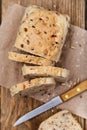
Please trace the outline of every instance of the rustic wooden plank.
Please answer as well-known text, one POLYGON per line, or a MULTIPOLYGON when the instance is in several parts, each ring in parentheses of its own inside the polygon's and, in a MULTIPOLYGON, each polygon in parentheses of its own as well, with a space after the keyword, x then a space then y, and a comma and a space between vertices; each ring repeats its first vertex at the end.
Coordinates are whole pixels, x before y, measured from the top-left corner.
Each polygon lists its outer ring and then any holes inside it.
MULTIPOLYGON (((2 5, 2 7, 3 5, 6 10, 10 2, 11 3, 16 3, 26 6, 30 5, 35 4, 42 6, 44 6, 46 9, 47 7, 52 9, 55 10, 55 9, 60 11, 61 13, 65 13, 70 15, 71 17, 71 23, 75 25, 78 25, 80 27, 85 28, 85 23, 84 25, 85 21, 85 0, 23 0, 25 1, 21 0, 17 0, 11 1, 13 0, 6 0, 8 1, 3 0, 2 5)), ((5 12, 6 11, 2 9, 2 13, 4 14, 5 12)))
POLYGON ((36 0, 36 5, 41 6, 42 6, 42 0, 36 0))
POLYGON ((85 120, 85 129, 83 130, 87 130, 87 120, 85 120))
MULTIPOLYGON (((20 96, 14 97, 16 98, 11 98, 9 91, 8 89, 2 88, 1 91, 1 97, 2 97, 1 101, 2 117, 0 121, 1 123, 2 121, 2 127, 1 125, 2 130, 30 130, 36 130, 41 122, 58 111, 56 108, 54 109, 49 110, 49 111, 42 114, 34 119, 31 120, 26 122, 18 127, 19 128, 13 128, 12 125, 21 115, 26 113, 26 112, 30 111, 35 108, 42 104, 38 101, 34 100, 31 98, 26 97, 20 98, 20 96)), ((52 10, 56 10, 62 12, 60 13, 64 13, 69 14, 69 15, 71 18, 71 23, 80 27, 84 28, 85 26, 85 0, 3 0, 2 3, 2 14, 4 15, 7 8, 10 3, 16 3, 20 4, 24 6, 27 6, 32 4, 36 4, 52 10)), ((76 116, 77 119, 80 123, 84 130, 87 130, 87 120, 85 120, 81 118, 76 116)))

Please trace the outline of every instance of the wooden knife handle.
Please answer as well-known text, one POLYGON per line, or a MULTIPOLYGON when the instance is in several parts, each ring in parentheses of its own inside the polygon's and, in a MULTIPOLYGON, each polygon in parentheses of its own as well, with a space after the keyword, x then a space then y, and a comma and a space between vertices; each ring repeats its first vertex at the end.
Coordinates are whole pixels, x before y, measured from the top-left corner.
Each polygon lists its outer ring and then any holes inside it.
POLYGON ((87 91, 87 80, 84 81, 80 83, 80 84, 73 88, 62 94, 61 97, 64 102, 79 94, 85 91, 86 89, 87 91))

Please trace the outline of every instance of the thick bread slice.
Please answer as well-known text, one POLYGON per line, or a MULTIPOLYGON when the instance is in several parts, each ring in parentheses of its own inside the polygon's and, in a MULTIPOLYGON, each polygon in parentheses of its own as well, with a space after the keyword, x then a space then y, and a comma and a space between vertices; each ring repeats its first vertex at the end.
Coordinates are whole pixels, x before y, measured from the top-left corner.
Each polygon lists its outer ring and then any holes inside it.
POLYGON ((29 81, 26 81, 13 86, 10 88, 11 95, 13 96, 21 91, 22 91, 26 89, 34 89, 43 85, 47 85, 45 86, 50 85, 55 85, 56 83, 54 79, 55 78, 51 78, 49 77, 47 78, 36 78, 29 81))
POLYGON ((53 66, 54 64, 55 63, 51 61, 41 57, 37 57, 32 55, 26 54, 22 54, 15 52, 10 52, 8 53, 9 55, 8 56, 10 60, 16 61, 19 62, 29 63, 30 64, 40 65, 44 66, 42 65, 50 66, 48 65, 53 66))
POLYGON ((57 67, 49 66, 28 66, 24 65, 22 68, 22 71, 23 75, 36 76, 48 76, 53 77, 58 80, 60 81, 64 81, 68 78, 69 74, 69 71, 65 69, 57 67))
POLYGON ((64 111, 59 112, 56 114, 52 116, 46 120, 42 122, 38 130, 82 130, 81 126, 79 124, 74 118, 70 112, 66 110, 62 110, 64 111))
POLYGON ((65 41, 69 26, 69 22, 70 20, 69 16, 54 12, 55 11, 49 11, 41 7, 35 6, 31 6, 26 9, 21 25, 19 29, 15 43, 15 47, 24 51, 40 56, 56 62, 58 61, 61 53, 61 50, 65 41))

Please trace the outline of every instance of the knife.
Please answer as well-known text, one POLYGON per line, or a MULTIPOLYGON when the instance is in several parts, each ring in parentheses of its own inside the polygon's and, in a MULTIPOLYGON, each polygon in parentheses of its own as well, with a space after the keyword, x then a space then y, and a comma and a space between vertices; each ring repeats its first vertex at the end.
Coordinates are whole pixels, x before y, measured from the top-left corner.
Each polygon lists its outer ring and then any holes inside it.
POLYGON ((87 90, 87 80, 84 81, 80 83, 80 84, 69 90, 59 96, 56 97, 52 99, 48 102, 43 105, 42 105, 39 107, 35 109, 30 112, 29 112, 17 120, 13 126, 15 127, 15 126, 19 125, 24 122, 35 117, 35 116, 39 115, 44 112, 56 106, 61 104, 62 103, 67 101, 75 96, 76 96, 81 93, 87 90))

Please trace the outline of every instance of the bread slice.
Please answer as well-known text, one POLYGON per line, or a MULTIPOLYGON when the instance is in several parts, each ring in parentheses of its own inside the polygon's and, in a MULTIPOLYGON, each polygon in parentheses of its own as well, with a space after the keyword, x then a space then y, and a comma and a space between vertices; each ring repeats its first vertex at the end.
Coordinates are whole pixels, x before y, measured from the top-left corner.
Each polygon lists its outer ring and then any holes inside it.
POLYGON ((35 6, 31 6, 26 9, 26 10, 19 29, 15 43, 15 47, 24 51, 40 56, 46 58, 50 60, 55 61, 57 62, 59 59, 63 45, 65 41, 69 26, 69 22, 70 20, 69 16, 54 12, 55 11, 49 11, 41 7, 35 6))
POLYGON ((54 79, 55 78, 51 78, 49 77, 47 78, 36 78, 29 81, 26 81, 13 86, 10 88, 11 95, 13 96, 21 91, 25 90, 26 89, 31 89, 29 90, 33 89, 37 89, 35 88, 39 87, 43 85, 47 86, 48 85, 55 85, 56 83, 54 79))
POLYGON ((26 63, 38 65, 44 66, 42 65, 49 66, 49 65, 52 66, 54 65, 54 62, 51 61, 44 58, 31 55, 27 54, 22 54, 15 52, 9 52, 8 55, 9 59, 14 61, 26 63))
POLYGON ((69 71, 65 69, 57 67, 49 66, 28 66, 24 65, 22 68, 22 72, 25 77, 25 75, 34 76, 48 76, 53 77, 58 80, 60 81, 64 81, 68 78, 69 74, 69 71))
POLYGON ((49 118, 41 123, 41 125, 40 125, 38 130, 82 130, 81 126, 80 125, 74 118, 70 112, 66 110, 62 110, 64 111, 61 111, 54 115, 49 118))

